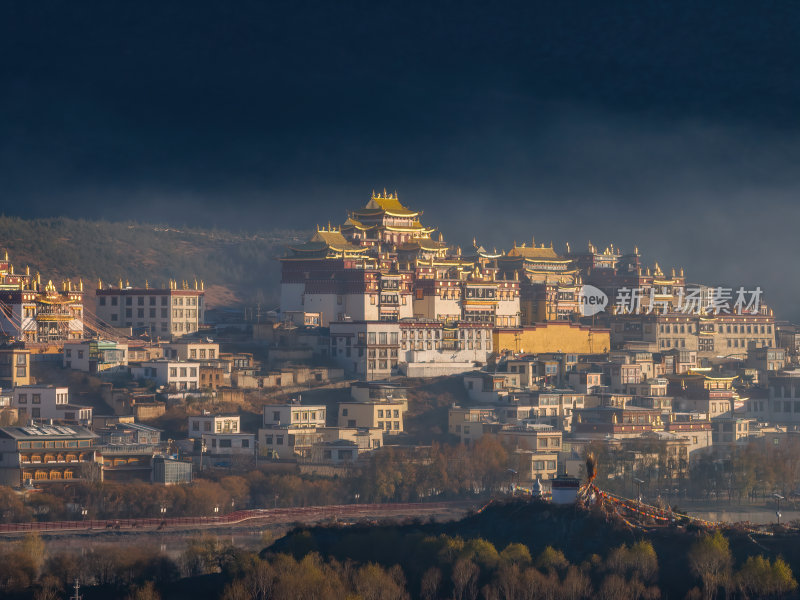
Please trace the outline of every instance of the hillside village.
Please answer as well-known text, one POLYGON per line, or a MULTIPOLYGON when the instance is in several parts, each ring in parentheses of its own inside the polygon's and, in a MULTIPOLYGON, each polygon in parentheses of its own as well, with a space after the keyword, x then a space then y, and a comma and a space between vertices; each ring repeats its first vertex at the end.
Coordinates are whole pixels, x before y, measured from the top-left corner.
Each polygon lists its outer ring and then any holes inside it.
MULTIPOLYGON (((610 488, 631 494, 636 479, 648 496, 720 498, 795 491, 797 473, 742 473, 740 461, 745 451, 770 456, 797 445, 800 418, 800 329, 776 318, 763 297, 744 303, 741 292, 689 283, 683 269, 646 266, 638 249, 625 253, 617 247, 556 250, 551 244, 516 243, 508 250, 451 247, 393 194, 382 191, 338 226, 317 227, 307 241, 287 246, 281 262, 280 309, 251 311, 208 309, 204 280, 170 280, 163 284, 98 281, 91 291, 84 281, 54 282, 29 269, 17 270, 8 255, 0 263, 0 318, 6 342, 0 350, 0 483, 16 489, 54 493, 72 482, 91 480, 115 483, 189 484, 195 479, 260 471, 361 482, 381 455, 429 469, 439 455, 458 461, 456 448, 500 457, 461 489, 481 494, 495 489, 548 495, 553 479, 585 477, 584 459, 589 452, 602 456, 601 473, 610 488), (605 311, 587 314, 586 292, 589 287, 606 298, 605 311)), ((433 485, 415 496, 432 497, 443 492, 433 485)))

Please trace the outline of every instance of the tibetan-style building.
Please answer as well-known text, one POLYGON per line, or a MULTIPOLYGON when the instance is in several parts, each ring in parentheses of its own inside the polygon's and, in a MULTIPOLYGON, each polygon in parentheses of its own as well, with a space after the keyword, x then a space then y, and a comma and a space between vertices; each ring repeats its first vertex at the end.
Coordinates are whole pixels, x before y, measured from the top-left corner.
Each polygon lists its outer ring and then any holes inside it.
POLYGON ((385 192, 373 195, 364 208, 350 211, 344 225, 317 229, 308 242, 290 247, 282 259, 281 311, 285 318, 307 323, 309 313, 322 327, 337 321, 395 321, 418 318, 449 322, 467 321, 514 326, 519 323, 519 281, 498 277, 497 259, 500 255, 477 247, 467 256, 458 248, 451 250, 440 234, 436 240, 431 237, 435 230, 420 223, 421 211, 414 211, 401 204, 397 195, 385 192))
POLYGON ((28 267, 23 274, 16 274, 6 252, 4 259, 0 261, 0 329, 4 335, 15 340, 30 343, 55 343, 83 338, 83 286, 81 282, 76 287, 69 281, 63 282, 59 290, 50 280, 44 285, 39 274, 31 275, 28 267))
POLYGON ((533 239, 531 245, 513 243, 513 248, 505 255, 496 260, 504 277, 513 278, 520 281, 521 321, 523 325, 532 325, 537 322, 557 320, 567 321, 576 319, 579 313, 579 295, 581 283, 580 275, 571 258, 559 255, 552 246, 536 245, 533 239))
POLYGON ((428 241, 435 230, 422 225, 419 219, 422 212, 410 210, 401 204, 396 192, 392 194, 384 190, 383 194, 373 192, 371 199, 364 208, 351 211, 346 222, 342 227, 342 233, 367 248, 374 248, 380 251, 395 251, 400 246, 428 241))

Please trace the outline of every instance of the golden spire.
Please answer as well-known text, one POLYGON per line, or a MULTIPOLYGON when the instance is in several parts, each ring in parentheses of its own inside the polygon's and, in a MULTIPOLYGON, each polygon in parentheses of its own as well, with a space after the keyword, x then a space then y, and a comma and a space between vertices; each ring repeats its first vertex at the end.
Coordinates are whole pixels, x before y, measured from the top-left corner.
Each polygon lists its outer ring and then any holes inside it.
POLYGON ((149 289, 149 283, 147 279, 145 281, 145 289, 149 289))
POLYGON ((26 275, 30 276, 30 266, 28 265, 26 265, 26 275))
POLYGON ((204 282, 205 281, 201 280, 200 285, 200 289, 203 290, 204 290, 204 282))
POLYGON ((99 277, 98 280, 98 289, 101 290, 103 289, 103 284, 101 279, 99 277))
POLYGON ((123 283, 121 277, 119 280, 119 288, 122 289, 123 287, 123 283))
POLYGON ((200 289, 198 287, 198 281, 196 277, 194 280, 194 289, 196 290, 200 289))
POLYGON ((84 291, 83 286, 83 282, 81 277, 79 280, 79 291, 82 292, 84 291))

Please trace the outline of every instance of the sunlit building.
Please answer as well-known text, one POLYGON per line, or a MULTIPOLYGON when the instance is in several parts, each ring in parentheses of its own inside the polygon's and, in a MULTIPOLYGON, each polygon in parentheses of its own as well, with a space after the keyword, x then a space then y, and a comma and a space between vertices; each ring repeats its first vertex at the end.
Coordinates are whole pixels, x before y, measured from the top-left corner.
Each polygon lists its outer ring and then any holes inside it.
POLYGON ((14 339, 28 343, 48 344, 83 338, 83 282, 74 285, 71 281, 63 281, 59 289, 51 280, 44 284, 40 275, 31 275, 28 267, 23 274, 16 274, 6 252, 5 258, 0 261, 0 330, 14 339))
POLYGON ((185 281, 181 285, 171 280, 169 287, 156 289, 148 287, 138 288, 125 285, 120 281, 118 287, 106 287, 100 282, 97 290, 96 317, 104 327, 132 329, 135 333, 147 333, 154 337, 176 338, 197 332, 199 327, 205 322, 205 309, 203 283, 195 283, 193 290, 185 281))

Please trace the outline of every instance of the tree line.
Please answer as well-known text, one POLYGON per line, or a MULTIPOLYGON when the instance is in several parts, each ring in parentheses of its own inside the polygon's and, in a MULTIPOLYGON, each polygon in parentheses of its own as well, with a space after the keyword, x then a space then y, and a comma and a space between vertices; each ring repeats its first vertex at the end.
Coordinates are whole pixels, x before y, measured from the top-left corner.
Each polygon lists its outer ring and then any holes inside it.
MULTIPOLYGON (((575 600, 594 598, 605 600, 654 600, 663 596, 659 583, 659 562, 653 544, 644 540, 610 549, 604 558, 596 554, 578 564, 571 563, 559 549, 547 545, 536 557, 525 544, 512 543, 499 550, 490 542, 481 538, 466 539, 444 535, 423 537, 414 547, 403 547, 404 555, 393 565, 326 558, 315 551, 304 551, 301 532, 292 552, 247 557, 239 562, 223 595, 224 600, 284 600, 349 598, 368 600, 445 599, 462 600, 575 600)), ((720 595, 730 598, 782 598, 796 592, 797 583, 787 563, 780 558, 771 559, 761 556, 750 556, 735 570, 727 541, 720 532, 701 535, 691 544, 687 558, 689 570, 687 597, 713 599, 720 595)))
POLYGON ((170 558, 154 545, 103 542, 50 552, 36 533, 0 546, 0 596, 52 600, 62 597, 77 577, 83 586, 98 588, 104 596, 136 600, 157 600, 179 590, 182 581, 189 590, 192 578, 214 575, 218 583, 206 582, 203 597, 220 597, 224 600, 405 600, 418 599, 487 600, 576 600, 594 598, 605 600, 654 600, 664 596, 664 578, 670 578, 671 589, 682 588, 686 598, 712 600, 721 597, 736 599, 793 597, 799 587, 790 567, 782 558, 749 553, 736 563, 728 539, 719 531, 684 534, 686 552, 663 573, 654 545, 647 539, 609 548, 603 555, 592 554, 572 563, 561 549, 547 545, 535 554, 528 545, 514 541, 500 548, 485 538, 423 533, 418 527, 395 530, 377 527, 369 530, 367 535, 347 536, 335 527, 316 534, 334 538, 334 551, 322 553, 309 530, 296 530, 259 553, 244 550, 210 535, 190 537, 178 558, 170 558))
POLYGON ((388 447, 372 454, 363 468, 351 477, 336 478, 254 470, 233 476, 216 471, 208 471, 188 485, 163 486, 140 481, 124 482, 75 481, 48 492, 19 493, 0 485, 0 522, 13 522, 68 520, 80 518, 79 511, 85 508, 90 519, 208 516, 250 508, 289 507, 355 503, 357 496, 359 502, 417 501, 459 498, 490 494, 509 480, 506 470, 509 453, 495 440, 484 438, 470 448, 435 444, 426 453, 388 447))

